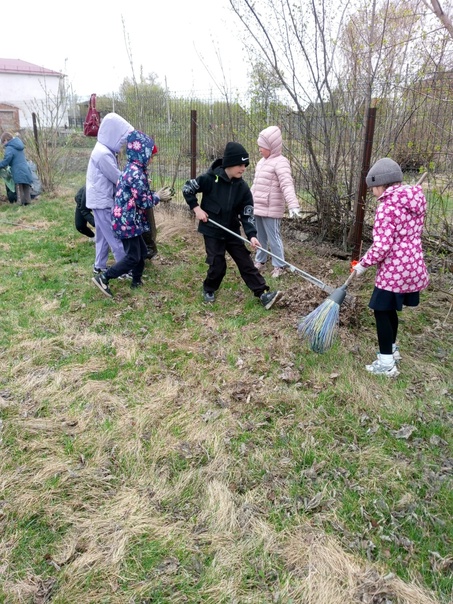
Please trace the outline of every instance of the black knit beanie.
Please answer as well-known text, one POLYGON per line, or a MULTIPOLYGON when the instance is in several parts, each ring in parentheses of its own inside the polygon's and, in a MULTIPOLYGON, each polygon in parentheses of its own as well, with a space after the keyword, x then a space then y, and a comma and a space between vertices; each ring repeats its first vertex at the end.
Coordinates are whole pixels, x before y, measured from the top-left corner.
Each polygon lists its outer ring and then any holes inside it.
POLYGON ((228 142, 225 148, 222 161, 222 167, 224 168, 234 166, 238 166, 244 164, 247 166, 249 165, 249 156, 247 152, 244 147, 240 144, 235 142, 228 142))

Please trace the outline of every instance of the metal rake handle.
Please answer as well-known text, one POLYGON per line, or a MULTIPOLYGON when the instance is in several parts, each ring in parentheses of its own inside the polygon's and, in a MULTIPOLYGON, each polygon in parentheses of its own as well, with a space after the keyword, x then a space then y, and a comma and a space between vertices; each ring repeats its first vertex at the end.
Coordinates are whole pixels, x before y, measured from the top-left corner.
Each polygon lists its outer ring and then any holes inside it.
MULTIPOLYGON (((308 281, 313 284, 319 287, 324 291, 330 294, 334 291, 334 289, 317 278, 307 273, 301 269, 287 262, 283 259, 269 251, 257 245, 256 248, 261 250, 272 257, 278 260, 284 264, 289 268, 291 272, 297 272, 308 281)), ((210 218, 209 217, 207 221, 232 235, 250 245, 250 241, 244 237, 240 235, 218 223, 210 218)))

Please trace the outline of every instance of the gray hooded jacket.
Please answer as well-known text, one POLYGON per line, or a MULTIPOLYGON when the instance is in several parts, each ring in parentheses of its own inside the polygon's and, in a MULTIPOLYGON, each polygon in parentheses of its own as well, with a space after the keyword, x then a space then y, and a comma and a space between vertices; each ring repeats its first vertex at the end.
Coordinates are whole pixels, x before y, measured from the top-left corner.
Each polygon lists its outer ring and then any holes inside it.
POLYGON ((117 163, 116 155, 125 143, 129 133, 134 130, 133 126, 116 113, 109 113, 102 119, 98 134, 96 143, 89 160, 86 177, 86 206, 91 209, 112 209, 117 182, 121 172, 117 163))

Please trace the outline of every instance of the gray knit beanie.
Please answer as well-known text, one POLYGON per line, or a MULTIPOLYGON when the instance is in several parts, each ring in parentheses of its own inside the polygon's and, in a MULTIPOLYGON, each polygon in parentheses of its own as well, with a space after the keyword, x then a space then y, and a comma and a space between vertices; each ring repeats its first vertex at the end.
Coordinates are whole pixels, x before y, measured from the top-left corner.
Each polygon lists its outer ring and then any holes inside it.
POLYGON ((382 185, 387 185, 395 183, 401 183, 403 180, 403 175, 400 166, 393 160, 389 158, 382 158, 375 163, 368 172, 366 179, 366 183, 369 188, 382 185))

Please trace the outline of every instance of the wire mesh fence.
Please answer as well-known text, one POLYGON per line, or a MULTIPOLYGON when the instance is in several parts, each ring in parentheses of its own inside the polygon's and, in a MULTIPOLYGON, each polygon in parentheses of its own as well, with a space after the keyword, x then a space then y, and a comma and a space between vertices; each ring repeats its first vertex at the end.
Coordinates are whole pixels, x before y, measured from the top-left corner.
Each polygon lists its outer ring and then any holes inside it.
MULTIPOLYGON (((153 184, 157 187, 170 184, 177 190, 177 200, 182 201, 181 188, 185 180, 205 171, 214 160, 221 156, 227 141, 238 141, 248 150, 251 165, 243 177, 251 184, 255 167, 260 158, 257 142, 259 132, 270 125, 279 125, 283 136, 283 152, 290 161, 296 190, 306 222, 317 231, 320 239, 328 239, 348 246, 352 228, 356 221, 357 203, 363 187, 364 171, 363 160, 365 146, 371 144, 370 165, 380 157, 390 156, 401 165, 406 183, 416 183, 421 172, 429 171, 424 186, 429 208, 426 224, 427 235, 442 250, 452 254, 451 234, 453 215, 452 184, 453 162, 453 135, 451 126, 453 115, 453 75, 448 72, 430 77, 410 86, 394 86, 391 97, 376 99, 376 113, 373 141, 366 140, 367 112, 370 106, 362 100, 363 92, 350 90, 297 110, 289 103, 245 100, 239 96, 170 93, 160 88, 144 92, 125 99, 111 99, 111 110, 116 111, 136 127, 153 136, 160 151, 152 162, 153 184)), ((368 194, 363 220, 370 226, 374 213, 375 201, 368 194)), ((83 138, 74 123, 73 140, 83 138)))

